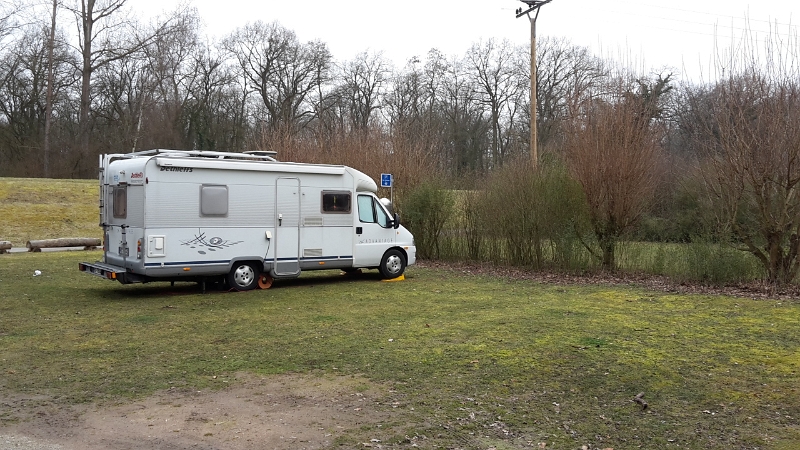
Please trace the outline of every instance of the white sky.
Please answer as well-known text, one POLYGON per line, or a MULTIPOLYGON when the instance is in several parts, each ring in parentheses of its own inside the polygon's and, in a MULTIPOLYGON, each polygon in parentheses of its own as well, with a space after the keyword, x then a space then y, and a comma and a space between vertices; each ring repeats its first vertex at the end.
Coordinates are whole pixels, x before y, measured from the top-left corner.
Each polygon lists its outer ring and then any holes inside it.
MULTIPOLYGON (((530 23, 526 17, 515 19, 515 9, 527 6, 519 0, 464 0, 457 2, 434 0, 367 1, 363 0, 319 1, 273 0, 188 0, 203 16, 209 37, 222 37, 236 28, 257 20, 267 22, 276 21, 295 31, 301 41, 319 39, 326 43, 337 60, 346 60, 363 51, 380 52, 400 67, 413 56, 424 58, 429 49, 437 48, 449 56, 463 56, 471 45, 483 39, 497 38, 528 45, 530 37, 530 23)), ((798 29, 791 16, 797 0, 674 0, 670 3, 653 0, 553 0, 542 7, 537 24, 537 37, 566 37, 574 44, 589 47, 597 55, 625 62, 644 72, 670 66, 693 80, 709 79, 709 69, 715 66, 712 56, 719 53, 714 47, 728 48, 750 29, 761 43, 771 33, 786 39, 797 39, 798 29)), ((129 4, 137 10, 157 13, 174 9, 180 0, 131 0, 129 4)))

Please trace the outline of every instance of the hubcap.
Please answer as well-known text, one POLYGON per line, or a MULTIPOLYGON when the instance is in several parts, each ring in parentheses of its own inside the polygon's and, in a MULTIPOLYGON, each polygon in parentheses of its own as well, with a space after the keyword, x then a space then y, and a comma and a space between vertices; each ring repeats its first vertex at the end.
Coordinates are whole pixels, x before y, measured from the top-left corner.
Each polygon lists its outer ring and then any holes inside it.
POLYGON ((387 258, 386 267, 389 272, 393 274, 397 273, 401 270, 402 266, 402 259, 398 256, 392 255, 387 258))
POLYGON ((249 265, 245 265, 238 267, 235 271, 234 276, 234 280, 238 287, 247 287, 252 283, 255 278, 255 274, 253 269, 249 265))

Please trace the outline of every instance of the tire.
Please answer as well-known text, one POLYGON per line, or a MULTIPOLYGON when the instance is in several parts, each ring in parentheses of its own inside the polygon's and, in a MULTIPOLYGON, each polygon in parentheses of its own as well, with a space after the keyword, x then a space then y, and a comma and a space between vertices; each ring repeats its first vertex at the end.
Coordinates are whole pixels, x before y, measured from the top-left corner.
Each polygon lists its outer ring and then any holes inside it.
POLYGON ((406 259, 404 254, 398 249, 390 249, 382 257, 379 270, 385 279, 393 279, 401 276, 404 272, 406 265, 406 259))
POLYGON ((258 285, 260 270, 256 270, 254 262, 239 262, 234 265, 227 277, 228 285, 232 288, 238 291, 245 291, 254 289, 258 285))

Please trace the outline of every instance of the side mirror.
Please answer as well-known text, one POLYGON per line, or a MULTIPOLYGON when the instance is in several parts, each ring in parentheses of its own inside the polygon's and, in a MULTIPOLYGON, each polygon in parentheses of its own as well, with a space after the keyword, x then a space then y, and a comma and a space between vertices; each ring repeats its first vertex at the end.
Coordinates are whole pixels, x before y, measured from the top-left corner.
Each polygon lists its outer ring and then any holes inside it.
POLYGON ((399 214, 395 213, 394 215, 393 222, 393 227, 394 229, 398 229, 400 225, 400 219, 399 214))

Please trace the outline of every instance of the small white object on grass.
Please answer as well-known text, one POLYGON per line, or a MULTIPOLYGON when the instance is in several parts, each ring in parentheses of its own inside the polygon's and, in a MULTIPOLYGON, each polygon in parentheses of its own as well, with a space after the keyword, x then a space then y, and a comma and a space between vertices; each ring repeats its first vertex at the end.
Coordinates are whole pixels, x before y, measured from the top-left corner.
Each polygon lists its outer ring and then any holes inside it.
POLYGON ((33 276, 39 276, 43 273, 39 270, 35 270, 33 276))

